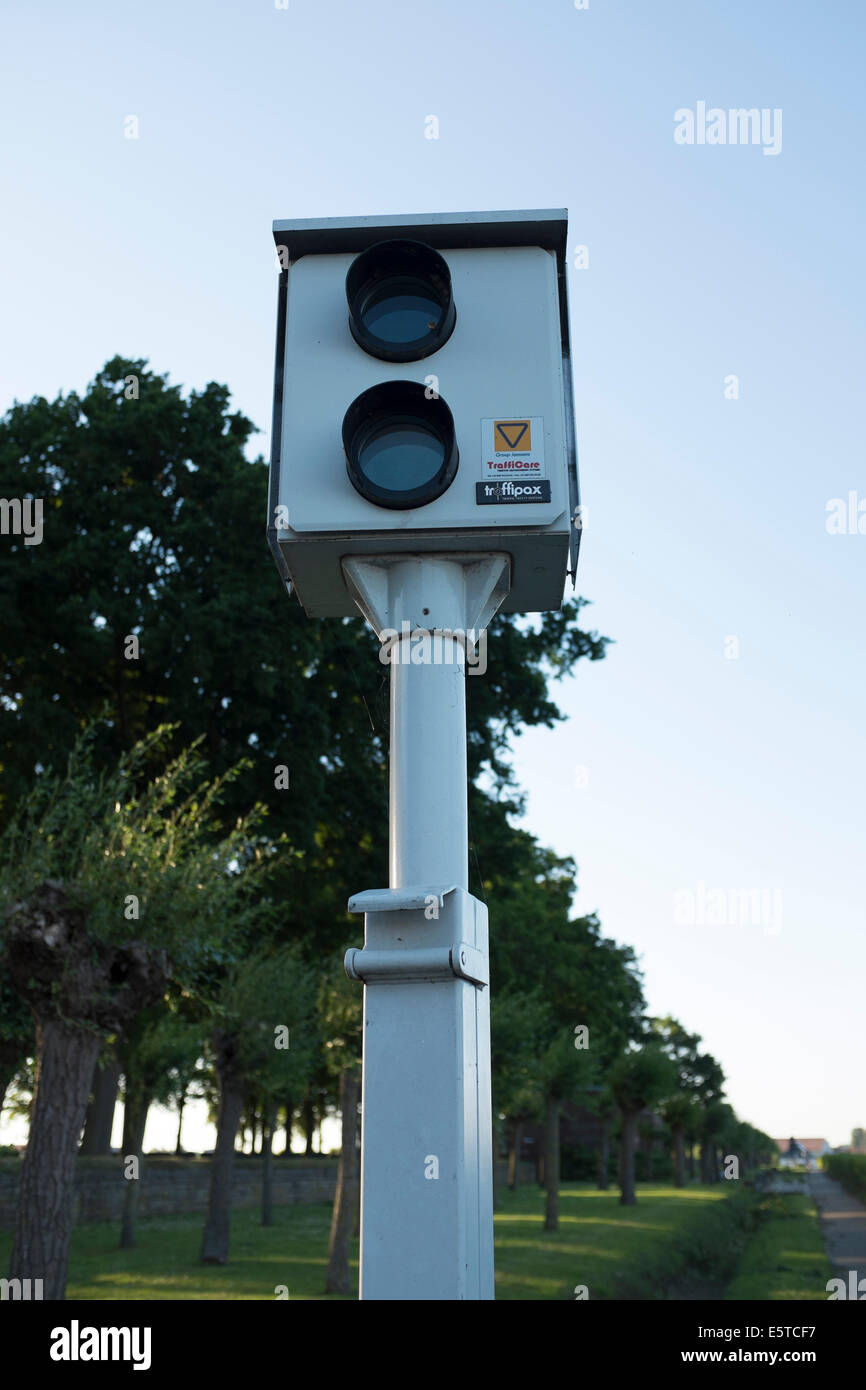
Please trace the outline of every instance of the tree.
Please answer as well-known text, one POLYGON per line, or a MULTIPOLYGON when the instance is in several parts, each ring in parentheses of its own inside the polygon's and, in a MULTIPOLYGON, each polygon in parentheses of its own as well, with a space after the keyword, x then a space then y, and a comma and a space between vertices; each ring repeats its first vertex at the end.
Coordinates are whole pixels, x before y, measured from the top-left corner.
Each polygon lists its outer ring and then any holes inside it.
MULTIPOLYGON (((0 825, 30 788, 38 767, 63 765, 80 727, 108 706, 110 721, 97 754, 106 767, 158 723, 172 722, 176 749, 203 733, 202 755, 213 778, 249 755, 243 774, 227 789, 221 812, 226 829, 254 801, 267 805, 264 833, 288 839, 273 883, 282 901, 304 903, 303 914, 286 914, 277 927, 280 940, 313 936, 324 954, 342 944, 347 923, 345 903, 360 883, 382 882, 386 867, 388 710, 387 671, 376 658, 376 642, 360 619, 309 622, 296 602, 288 602, 263 538, 268 466, 244 456, 255 426, 230 407, 229 389, 214 382, 188 396, 140 359, 114 356, 83 391, 14 405, 0 423, 0 478, 5 496, 43 498, 49 544, 30 546, 10 535, 0 550, 0 767, 0 825), (76 584, 57 592, 56 572, 76 575, 76 584)), ((581 629, 582 599, 536 621, 498 614, 490 628, 492 659, 486 673, 467 681, 470 780, 490 768, 503 805, 518 806, 505 754, 510 733, 522 724, 552 726, 562 717, 547 690, 549 680, 569 673, 579 660, 603 658, 607 639, 581 629)), ((481 863, 495 850, 498 822, 479 813, 488 795, 473 793, 473 849, 481 863)))
POLYGON ((211 1048, 219 1082, 219 1106, 216 1145, 212 1161, 208 1207, 201 1249, 201 1262, 209 1264, 225 1264, 229 1256, 232 1177, 235 1141, 245 1097, 256 1089, 272 1102, 278 1093, 301 1083, 312 1063, 315 979, 296 944, 275 949, 262 945, 252 954, 231 965, 217 998, 211 1048))
POLYGON ((94 725, 76 744, 64 777, 44 772, 0 838, 0 944, 14 989, 30 1004, 36 1024, 37 1068, 30 1135, 21 1178, 11 1277, 42 1278, 45 1298, 64 1298, 72 1209, 74 1167, 94 1066, 105 1038, 126 1028, 137 1014, 163 997, 170 976, 189 981, 217 948, 228 926, 255 920, 261 910, 249 890, 270 855, 254 833, 255 811, 224 838, 215 837, 212 812, 224 783, 201 781, 201 761, 188 749, 147 781, 148 769, 163 756, 166 730, 156 730, 107 772, 96 774, 91 753, 100 728, 94 725))
POLYGON ((117 1049, 124 1076, 124 1125, 122 1145, 125 1185, 120 1244, 122 1248, 133 1248, 136 1243, 136 1222, 139 1196, 143 1179, 143 1144, 148 1111, 153 1102, 168 1103, 172 1092, 171 1077, 176 1068, 186 1069, 194 1065, 201 1048, 200 1032, 178 1011, 176 1003, 167 998, 152 1008, 143 1010, 131 1020, 118 1041, 117 1049))
POLYGON ((652 1032, 674 1064, 677 1075, 677 1087, 661 1106, 662 1116, 670 1128, 673 1152, 674 1186, 685 1187, 685 1138, 695 1124, 701 1089, 706 1084, 706 1058, 699 1053, 700 1036, 688 1033, 679 1021, 670 1016, 651 1019, 652 1032))
POLYGON ((641 1047, 627 1050, 613 1063, 606 1078, 621 1112, 620 1204, 631 1205, 636 1203, 634 1166, 637 1123, 639 1113, 664 1098, 676 1084, 676 1072, 673 1064, 657 1043, 647 1042, 641 1047))
POLYGON ((559 1027, 549 1041, 540 1061, 540 1071, 545 1107, 545 1125, 544 1170, 546 1195, 544 1229, 551 1232, 558 1229, 560 1170, 560 1120, 562 1103, 566 1100, 586 1097, 597 1078, 596 1060, 590 1051, 576 1048, 573 1030, 559 1027))
POLYGON ((611 1126, 616 1117, 617 1107, 615 1099, 609 1085, 605 1082, 592 1100, 591 1108, 598 1115, 601 1125, 601 1135, 598 1153, 597 1186, 600 1191, 607 1191, 609 1184, 608 1172, 609 1164, 611 1126))
POLYGON ((114 1117, 120 1074, 114 1047, 114 1039, 109 1037, 95 1068, 92 1083, 92 1095, 86 1112, 84 1132, 80 1147, 80 1154, 94 1156, 107 1156, 110 1152, 114 1117))
POLYGON ((715 1150, 715 1141, 721 1131, 726 1111, 719 1109, 724 1093, 725 1076, 722 1067, 710 1053, 700 1053, 695 1061, 695 1092, 699 1105, 699 1117, 696 1129, 696 1137, 700 1139, 701 1159, 701 1182, 706 1183, 717 1181, 718 1168, 715 1150))
MULTIPOLYGON (((551 1030, 549 1011, 538 990, 526 991, 504 989, 494 991, 491 998, 491 1068, 494 1117, 501 1111, 511 1120, 509 1163, 509 1187, 515 1190, 519 1183, 519 1166, 523 1126, 543 1114, 543 1081, 539 1063, 544 1049, 544 1038, 551 1030)), ((494 1192, 495 1188, 495 1151, 494 1147, 494 1192)))
POLYGON ((328 1069, 338 1081, 341 1119, 341 1147, 329 1242, 329 1253, 325 1288, 328 1293, 348 1294, 350 1290, 349 1257, 349 1240, 355 1221, 359 1195, 358 1134, 358 1109, 360 1097, 363 994, 356 983, 347 978, 340 955, 331 960, 322 980, 319 998, 320 1023, 328 1069))

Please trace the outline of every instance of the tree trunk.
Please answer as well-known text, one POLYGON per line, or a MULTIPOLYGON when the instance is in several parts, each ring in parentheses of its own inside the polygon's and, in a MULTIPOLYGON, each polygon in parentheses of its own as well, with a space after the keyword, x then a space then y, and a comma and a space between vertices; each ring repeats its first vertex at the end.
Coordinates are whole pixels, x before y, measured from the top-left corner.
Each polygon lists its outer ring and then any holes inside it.
POLYGON ((508 1188, 513 1191, 518 1188, 520 1180, 519 1172, 524 1126, 522 1120, 517 1120, 513 1125, 508 1163, 508 1188))
POLYGON ((181 1156, 184 1151, 182 1145, 182 1128, 183 1118, 188 1090, 188 1086, 184 1086, 180 1095, 178 1109, 178 1124, 176 1137, 175 1156, 181 1156))
POLYGON ((710 1167, 709 1144, 707 1140, 702 1139, 700 1149, 700 1179, 702 1184, 709 1184, 710 1180, 710 1167))
POLYGON ((332 1215, 326 1283, 326 1293, 350 1294, 349 1253, 349 1237, 355 1213, 358 1178, 356 1158, 356 1143, 358 1084, 357 1070, 353 1067, 344 1071, 340 1076, 341 1145, 336 1191, 332 1215))
POLYGON ((546 1197, 544 1231, 557 1231, 558 1225, 560 1159, 560 1103, 557 1097, 547 1096, 546 1103, 545 1141, 544 1165, 546 1197))
POLYGON ((285 1121, 286 1135, 284 1156, 289 1156, 291 1152, 291 1142, 293 1122, 293 1114, 294 1106, 291 1099, 285 1102, 286 1117, 285 1121))
POLYGON ((635 1142, 637 1127, 637 1111, 623 1111, 620 1150, 620 1182, 621 1190, 620 1205, 632 1205, 636 1203, 635 1184, 635 1142))
POLYGON ((267 1099, 263 1110, 262 1167, 262 1205, 261 1224, 268 1227, 273 1225, 272 1181, 273 1177, 273 1133, 276 1116, 276 1103, 267 1099))
POLYGON ((313 1156, 313 1142, 315 1126, 315 1117, 312 1097, 309 1093, 304 1100, 302 1108, 302 1127, 305 1137, 305 1157, 313 1156))
POLYGON ((597 1184, 598 1190, 607 1191, 609 1187, 609 1178, 608 1174, 609 1166, 610 1138, 610 1119, 605 1119, 602 1123, 600 1144, 598 1154, 598 1173, 597 1184))
POLYGON ((225 1264, 228 1258, 230 1234, 232 1185, 235 1141, 244 1104, 244 1092, 239 1079, 230 1067, 218 1066, 220 1097, 216 1146, 211 1162, 211 1176, 208 1207, 200 1258, 203 1264, 225 1264))
POLYGON ((128 1144, 124 1144, 123 1155, 125 1184, 120 1243, 120 1248, 134 1248, 136 1244, 136 1222, 143 1161, 143 1142, 148 1110, 150 1105, 150 1097, 145 1093, 143 1085, 134 1077, 126 1076, 126 1100, 124 1110, 124 1137, 128 1144), (126 1177, 126 1165, 133 1156, 137 1161, 137 1177, 126 1177))
POLYGON ((690 1141, 688 1151, 689 1175, 690 1182, 695 1180, 695 1160, 694 1143, 690 1141))
POLYGON ((110 1153, 111 1139, 117 1095, 120 1071, 116 1061, 110 1060, 103 1065, 97 1063, 92 1082, 93 1094, 86 1113, 84 1133, 80 1148, 80 1154, 92 1156, 106 1156, 110 1153))
POLYGON ((134 1075, 130 1084, 130 1076, 125 1076, 126 1097, 124 1108, 121 1151, 124 1156, 137 1153, 137 1145, 143 1137, 148 1113, 152 1097, 143 1092, 136 1094, 138 1084, 134 1075), (130 1103, 130 1089, 134 1095, 130 1103))
POLYGON ((685 1187, 685 1165, 684 1136, 682 1128, 674 1127, 672 1131, 673 1145, 674 1187, 679 1188, 685 1187))
POLYGON ((50 1301, 65 1299, 69 1244, 73 1221, 75 1163, 95 1065, 103 1040, 97 1031, 79 1028, 55 1018, 37 1022, 37 1066, 29 1140, 21 1171, 16 1226, 10 1270, 10 1278, 43 1280, 43 1298, 50 1301))

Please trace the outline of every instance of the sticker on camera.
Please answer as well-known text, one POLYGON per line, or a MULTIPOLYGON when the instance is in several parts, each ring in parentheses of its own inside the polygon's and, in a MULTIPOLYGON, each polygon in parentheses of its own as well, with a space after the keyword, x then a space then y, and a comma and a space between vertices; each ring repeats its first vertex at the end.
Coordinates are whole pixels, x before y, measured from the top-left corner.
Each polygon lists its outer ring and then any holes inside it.
POLYGON ((545 476, 543 417, 512 416, 482 419, 482 450, 481 479, 533 477, 540 478, 545 476))
POLYGON ((547 480, 541 480, 536 482, 509 479, 476 483, 476 505, 535 503, 549 503, 551 499, 551 483, 547 480))

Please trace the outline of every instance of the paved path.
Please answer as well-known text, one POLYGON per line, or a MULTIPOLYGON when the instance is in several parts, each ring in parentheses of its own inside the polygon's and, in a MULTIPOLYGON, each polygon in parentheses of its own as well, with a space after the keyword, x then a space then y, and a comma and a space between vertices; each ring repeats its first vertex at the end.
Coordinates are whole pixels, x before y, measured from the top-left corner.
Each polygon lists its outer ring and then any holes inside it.
POLYGON ((821 1229, 828 1257, 834 1268, 834 1276, 846 1279, 849 1271, 856 1270, 858 1278, 866 1276, 866 1207, 850 1195, 836 1182, 822 1171, 809 1173, 809 1188, 818 1208, 821 1229))

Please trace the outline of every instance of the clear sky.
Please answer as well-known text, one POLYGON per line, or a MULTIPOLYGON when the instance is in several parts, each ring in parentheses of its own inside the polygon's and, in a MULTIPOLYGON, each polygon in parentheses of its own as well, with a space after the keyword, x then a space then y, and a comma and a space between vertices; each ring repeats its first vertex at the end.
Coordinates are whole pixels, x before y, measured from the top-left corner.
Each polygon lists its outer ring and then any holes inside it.
MULTIPOLYGON (((828 502, 866 499, 863 435, 863 74, 866 9, 856 0, 654 0, 471 0, 368 0, 183 0, 71 5, 7 0, 0 50, 2 161, 0 404, 83 386, 113 353, 141 356, 188 388, 225 381, 269 448, 276 286, 272 218, 567 206, 572 247, 588 247, 588 266, 569 271, 581 483, 588 514, 579 579, 593 626, 616 640, 607 657, 557 689, 569 722, 517 740, 514 766, 529 795, 527 828, 580 863, 578 909, 598 911, 606 933, 637 948, 652 1013, 673 1013, 722 1060, 737 1113, 775 1135, 822 1136, 838 1146, 866 1119, 864 1076, 866 747, 863 654, 866 534, 827 532, 828 502), (676 142, 697 106, 767 111, 764 144, 676 142), (699 922, 721 894, 736 914, 726 926, 699 922), (740 895, 752 892, 761 912, 744 922, 740 895)), ((173 1125, 148 1125, 148 1145, 167 1141, 173 1125)), ((191 1118, 188 1143, 213 1141, 191 1118)))

